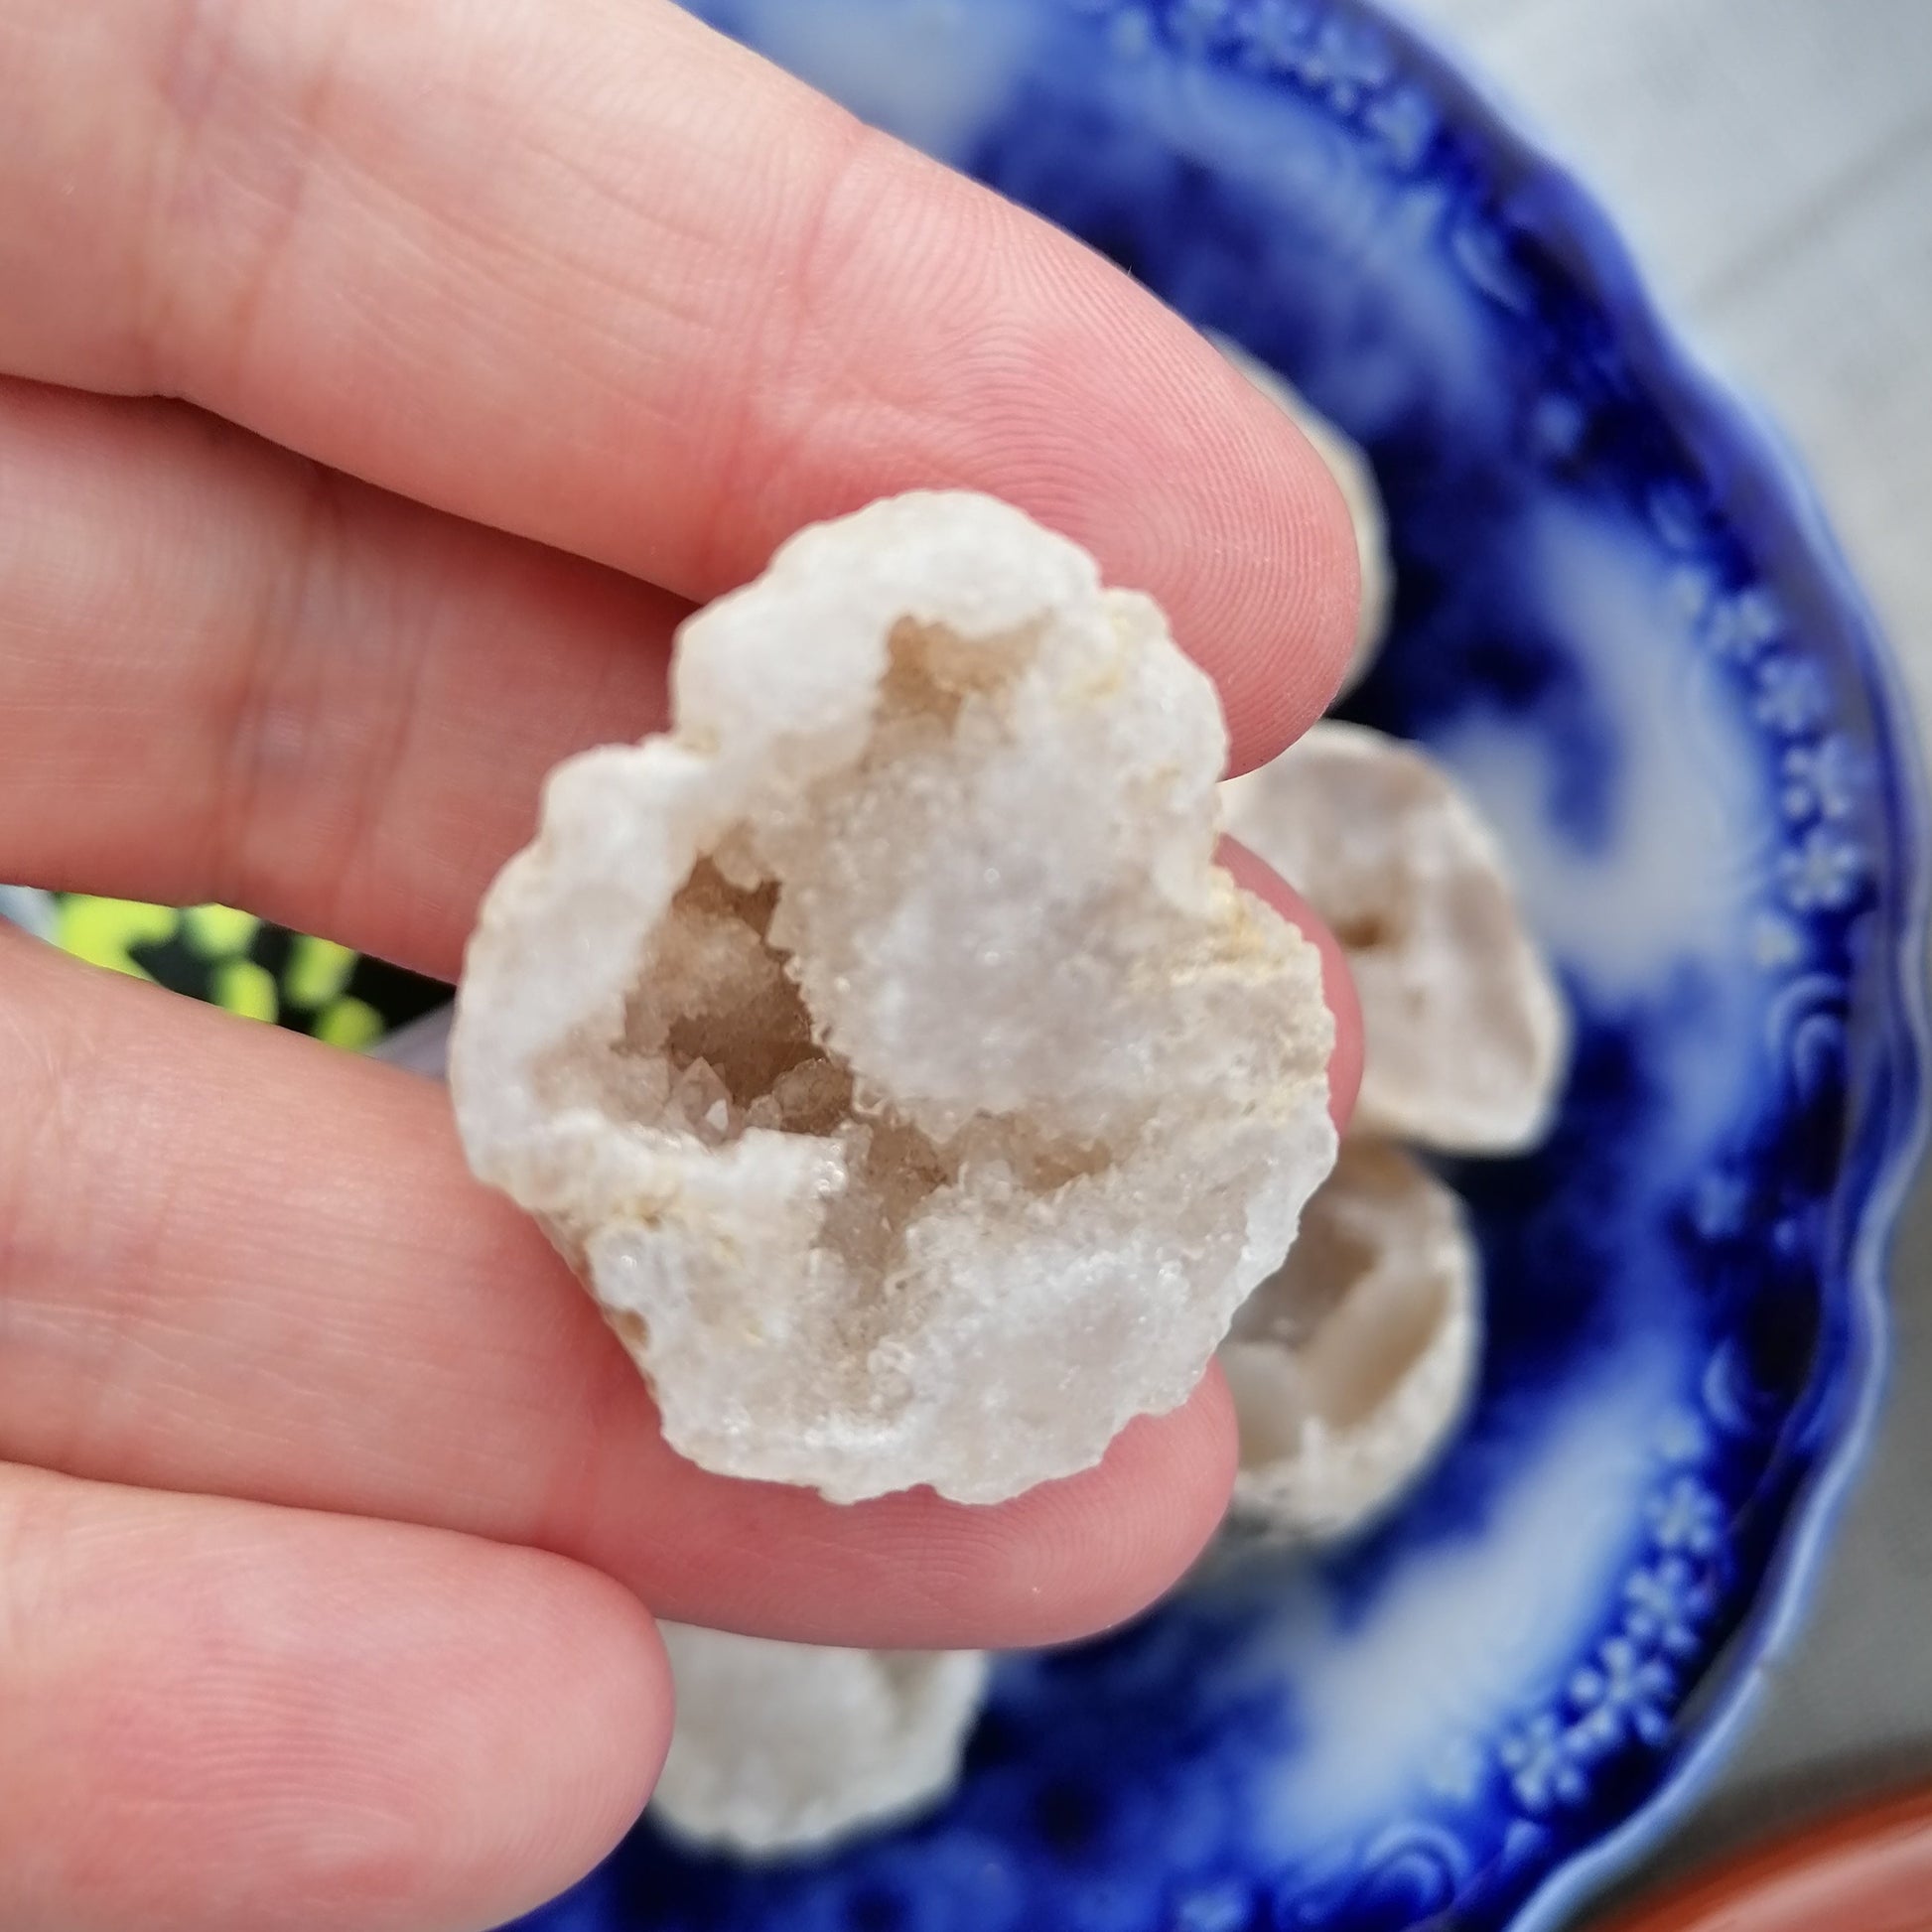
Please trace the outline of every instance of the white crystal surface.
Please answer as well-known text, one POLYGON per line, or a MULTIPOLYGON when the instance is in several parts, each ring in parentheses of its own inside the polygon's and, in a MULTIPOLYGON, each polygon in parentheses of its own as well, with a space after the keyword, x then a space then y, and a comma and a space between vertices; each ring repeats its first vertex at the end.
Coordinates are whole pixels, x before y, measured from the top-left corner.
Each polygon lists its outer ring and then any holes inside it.
POLYGON ((1398 1495, 1439 1449, 1462 1411, 1473 1379, 1477 1350, 1479 1262, 1458 1197, 1408 1156, 1387 1146, 1350 1140, 1333 1173, 1307 1208, 1302 1234, 1285 1265, 1244 1307, 1219 1356, 1234 1396, 1240 1430, 1240 1461, 1232 1517, 1235 1528, 1297 1539, 1330 1539, 1363 1525, 1398 1495))
POLYGON ((1568 1064, 1569 1015, 1550 968, 1521 917, 1499 848, 1474 809, 1445 772, 1414 747, 1362 728, 1329 722, 1317 726, 1279 759, 1226 785, 1230 832, 1293 883, 1341 941, 1361 1001, 1366 1057, 1354 1129, 1461 1154, 1502 1154, 1531 1146, 1546 1133, 1568 1064))
POLYGON ((695 1845, 760 1858, 818 1850, 856 1832, 904 1818, 941 1800, 956 1783, 962 1753, 984 1699, 989 1663, 983 1652, 894 1653, 802 1646, 665 1623, 661 1628, 675 1682, 677 1709, 672 1744, 649 1810, 661 1827, 695 1845))
POLYGON ((536 1214, 585 1278, 652 1384, 671 1445, 705 1467, 856 1499, 925 1483, 964 1502, 993 1502, 1093 1464, 1127 1421, 1184 1401, 1249 1290, 1277 1266, 1334 1153, 1325 1074, 1333 1037, 1313 947, 1213 864, 1226 737, 1214 692, 1145 597, 1103 588, 1091 558, 1000 502, 960 493, 889 499, 791 540, 760 579, 686 623, 674 664, 675 734, 571 759, 547 783, 538 837, 490 890, 468 956, 450 1056, 457 1121, 473 1168, 536 1214))

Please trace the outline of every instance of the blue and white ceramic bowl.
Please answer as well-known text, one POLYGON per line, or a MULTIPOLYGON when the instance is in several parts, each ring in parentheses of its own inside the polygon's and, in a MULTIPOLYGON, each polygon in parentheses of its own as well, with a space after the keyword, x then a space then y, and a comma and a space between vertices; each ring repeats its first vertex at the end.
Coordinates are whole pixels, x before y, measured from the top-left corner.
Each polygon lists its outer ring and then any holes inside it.
POLYGON ((1438 53, 1354 0, 700 0, 697 10, 860 111, 1089 239, 1198 324, 1241 340, 1373 454, 1391 509, 1400 591, 1393 643, 1349 715, 1424 741, 1457 771, 1500 828, 1581 1023, 1574 1077, 1554 1140, 1532 1160, 1458 1169, 1486 1253, 1491 1327, 1479 1407, 1465 1439, 1399 1519, 1367 1543, 1311 1567, 1287 1561, 1181 1599, 1105 1643, 1005 1665, 957 1799, 940 1815, 834 1858, 761 1873, 676 1855, 645 1827, 590 1881, 529 1924, 562 1932, 1385 1932, 1547 1928, 1659 1834, 1727 1745, 1765 1659, 1786 1642, 1867 1437, 1884 1352, 1881 1278, 1888 1228, 1919 1140, 1924 828, 1902 711, 1865 610, 1789 460, 1665 331, 1592 202, 1438 53))

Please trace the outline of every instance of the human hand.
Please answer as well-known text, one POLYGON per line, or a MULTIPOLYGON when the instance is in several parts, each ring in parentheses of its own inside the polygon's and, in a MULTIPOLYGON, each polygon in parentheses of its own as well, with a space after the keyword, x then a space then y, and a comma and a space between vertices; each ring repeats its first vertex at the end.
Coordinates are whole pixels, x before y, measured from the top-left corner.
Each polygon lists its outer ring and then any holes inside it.
MULTIPOLYGON (((662 725, 667 639, 685 608, 751 576, 793 528, 913 484, 992 490, 1096 551, 1112 581, 1154 592, 1222 688, 1242 765, 1272 755, 1320 711, 1352 643, 1353 549, 1342 506, 1307 445, 1188 330, 1085 249, 852 121, 660 0, 337 0, 296 7, 217 0, 12 0, 0 25, 0 878, 175 902, 218 899, 450 978, 486 880, 529 833, 540 775, 568 752, 662 725)), ((1233 1431, 1218 1378, 1178 1414, 1133 1426, 1093 1473, 979 1512, 913 1493, 855 1508, 705 1476, 663 1447, 644 1385, 532 1224, 467 1176, 440 1092, 422 1081, 180 1002, 9 938, 0 942, 0 1921, 11 1930, 481 1927, 536 1903, 595 1861, 643 1802, 667 1735, 670 1692, 647 1614, 855 1645, 1027 1645, 1075 1636, 1132 1612, 1192 1560, 1225 1501, 1233 1431)), ((1345 1026, 1336 1090, 1350 1092, 1359 1042, 1345 1026)))

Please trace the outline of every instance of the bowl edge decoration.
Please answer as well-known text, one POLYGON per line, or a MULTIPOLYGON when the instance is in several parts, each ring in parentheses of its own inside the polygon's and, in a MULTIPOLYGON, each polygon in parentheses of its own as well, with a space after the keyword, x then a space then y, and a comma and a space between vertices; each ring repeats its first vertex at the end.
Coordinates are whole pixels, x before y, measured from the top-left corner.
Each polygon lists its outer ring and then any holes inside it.
POLYGON ((1569 271, 1597 304, 1621 323, 1631 361, 1667 402, 1672 418, 1735 451, 1761 493, 1760 511, 1812 577, 1849 649, 1871 715, 1879 779, 1896 857, 1894 889, 1879 906, 1885 1009, 1871 1018, 1883 1040, 1865 1072, 1847 1129, 1846 1174, 1840 1188, 1854 1209, 1836 1230, 1825 1292, 1845 1297, 1853 1326, 1846 1353, 1847 1398, 1814 1467, 1801 1484, 1759 1597, 1718 1668, 1722 1676, 1681 1753, 1649 1797, 1616 1828, 1555 1868, 1517 1914, 1510 1932, 1555 1932, 1683 1822, 1761 1705, 1767 1671, 1801 1634, 1821 1581, 1824 1559, 1875 1442, 1889 1365, 1888 1271, 1897 1224, 1927 1144, 1927 1069, 1932 1043, 1932 794, 1899 668, 1799 453, 1762 404, 1673 319, 1588 177, 1522 103, 1399 0, 1339 0, 1389 35, 1462 111, 1492 151, 1559 208, 1569 271))

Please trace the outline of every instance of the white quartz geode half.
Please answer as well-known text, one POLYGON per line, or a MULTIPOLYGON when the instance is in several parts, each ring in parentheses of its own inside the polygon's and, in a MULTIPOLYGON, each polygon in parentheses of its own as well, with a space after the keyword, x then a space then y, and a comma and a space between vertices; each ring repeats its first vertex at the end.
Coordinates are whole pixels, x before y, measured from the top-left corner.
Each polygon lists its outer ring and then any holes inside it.
POLYGON ((1184 1401, 1249 1290, 1277 1267, 1335 1152, 1325 1074, 1334 1035, 1312 945, 1213 864, 1226 737, 1215 694, 1145 596, 1103 589, 1090 557, 1000 502, 966 494, 911 494, 799 534, 759 579, 685 623, 673 667, 675 734, 574 758, 548 780, 539 834, 490 889, 467 960, 449 1067, 458 1123, 473 1168, 535 1214, 586 1280, 652 1385, 670 1444, 713 1471, 812 1486, 840 1502, 926 1484, 959 1501, 994 1502, 1094 1464, 1127 1421, 1184 1401))
POLYGON ((690 1844, 761 1859, 822 1850, 860 1832, 897 1822, 940 1802, 956 1784, 965 1747, 984 1701, 990 1662, 982 1652, 883 1652, 804 1646, 666 1623, 660 1626, 673 1674, 677 1709, 671 1747, 649 1808, 659 1826, 690 1844))
POLYGON ((1568 1010, 1551 965, 1524 919, 1498 843, 1459 785, 1417 747, 1357 726, 1323 721, 1270 764, 1224 785, 1231 833, 1294 884, 1341 942, 1359 996, 1364 1028, 1364 1067, 1352 1131, 1463 1154, 1507 1155, 1534 1146, 1547 1134, 1568 1072, 1571 1031, 1568 1010))
POLYGON ((1350 1140, 1330 1177, 1308 1205, 1302 1236, 1284 1266, 1244 1307, 1219 1357, 1233 1394, 1240 1431, 1240 1463, 1229 1524, 1236 1533, 1290 1541, 1328 1541, 1364 1527, 1390 1505, 1436 1456, 1465 1409, 1477 1369, 1480 1259, 1459 1197, 1409 1156, 1386 1145, 1350 1140))

